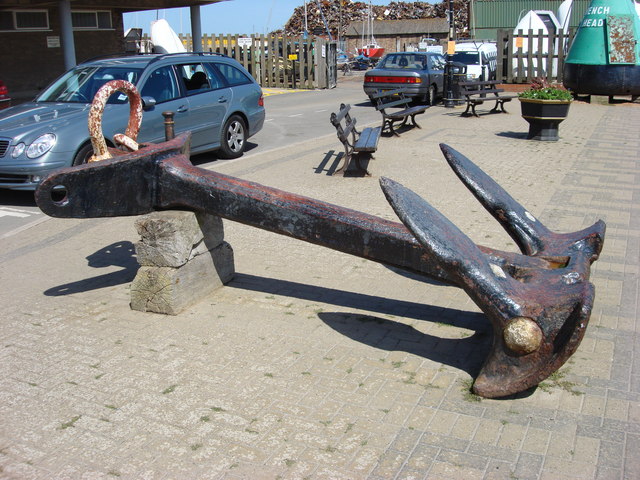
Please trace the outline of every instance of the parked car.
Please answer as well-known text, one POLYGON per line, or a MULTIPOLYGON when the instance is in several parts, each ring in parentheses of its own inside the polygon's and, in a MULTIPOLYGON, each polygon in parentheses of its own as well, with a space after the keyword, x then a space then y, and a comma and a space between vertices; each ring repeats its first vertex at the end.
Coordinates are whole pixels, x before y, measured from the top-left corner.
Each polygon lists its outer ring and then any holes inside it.
POLYGON ((0 110, 10 107, 11 103, 11 99, 9 95, 8 89, 7 87, 1 79, 0 82, 0 110))
POLYGON ((437 98, 442 96, 443 92, 444 70, 446 63, 444 56, 438 53, 430 52, 396 52, 386 54, 376 66, 365 74, 364 83, 364 92, 371 98, 378 90, 388 90, 402 87, 407 89, 407 96, 412 97, 417 103, 434 104, 437 98))
POLYGON ((468 42, 456 43, 455 48, 455 52, 450 58, 451 61, 461 63, 467 66, 467 79, 473 81, 487 81, 496 79, 497 65, 497 48, 495 43, 472 41, 468 42))
MULTIPOLYGON (((182 53, 177 54, 122 56, 105 58, 86 62, 65 73, 42 92, 34 101, 0 111, 0 188, 23 190, 33 190, 46 174, 61 167, 84 164, 93 153, 87 123, 90 104, 98 88, 111 79, 123 79, 135 84, 141 93, 144 111, 141 129, 138 136, 138 143, 162 142, 165 137, 163 111, 174 111, 175 133, 192 131, 192 153, 217 150, 220 157, 231 158, 241 157, 245 149, 247 139, 262 129, 265 117, 262 89, 237 61, 222 55, 203 53, 182 53)), ((125 132, 129 115, 128 97, 123 94, 117 93, 110 98, 103 115, 102 128, 108 146, 115 146, 112 140, 113 134, 125 132)))

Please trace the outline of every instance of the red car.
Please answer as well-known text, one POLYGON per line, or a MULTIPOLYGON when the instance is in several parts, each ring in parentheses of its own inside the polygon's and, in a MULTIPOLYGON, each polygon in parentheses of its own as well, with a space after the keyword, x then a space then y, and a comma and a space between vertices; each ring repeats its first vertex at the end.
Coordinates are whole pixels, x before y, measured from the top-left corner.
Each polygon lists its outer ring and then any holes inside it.
POLYGON ((7 108, 12 105, 11 104, 11 99, 9 95, 8 89, 2 80, 0 80, 0 110, 7 108))

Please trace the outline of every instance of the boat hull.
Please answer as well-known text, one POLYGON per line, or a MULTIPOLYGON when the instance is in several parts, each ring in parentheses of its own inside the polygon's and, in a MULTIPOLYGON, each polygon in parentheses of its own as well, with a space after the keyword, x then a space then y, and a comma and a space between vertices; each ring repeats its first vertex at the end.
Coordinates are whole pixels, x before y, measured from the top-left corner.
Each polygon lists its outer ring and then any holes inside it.
POLYGON ((368 58, 380 58, 384 55, 385 49, 380 47, 364 47, 359 49, 358 50, 358 54, 364 56, 368 58))

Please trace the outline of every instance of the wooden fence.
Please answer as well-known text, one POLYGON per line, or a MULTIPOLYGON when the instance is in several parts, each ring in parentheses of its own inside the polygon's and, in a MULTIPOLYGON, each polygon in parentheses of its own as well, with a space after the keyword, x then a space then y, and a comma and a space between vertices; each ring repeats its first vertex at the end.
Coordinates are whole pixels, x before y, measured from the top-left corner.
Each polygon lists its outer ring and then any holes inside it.
MULTIPOLYGON (((235 59, 244 66, 262 87, 296 88, 307 89, 332 87, 327 74, 328 69, 326 52, 329 47, 329 42, 319 37, 311 37, 307 38, 269 35, 215 35, 203 34, 202 39, 202 51, 220 53, 235 59)), ((179 38, 188 51, 193 51, 193 43, 191 35, 178 34, 179 38)), ((148 39, 146 35, 143 40, 148 39)))
POLYGON ((561 30, 554 34, 546 34, 542 31, 519 31, 515 33, 505 30, 498 30, 497 47, 498 52, 497 65, 497 79, 505 83, 530 83, 535 77, 546 77, 549 82, 556 83, 562 83, 562 74, 564 63, 573 35, 571 31, 565 33, 561 30))

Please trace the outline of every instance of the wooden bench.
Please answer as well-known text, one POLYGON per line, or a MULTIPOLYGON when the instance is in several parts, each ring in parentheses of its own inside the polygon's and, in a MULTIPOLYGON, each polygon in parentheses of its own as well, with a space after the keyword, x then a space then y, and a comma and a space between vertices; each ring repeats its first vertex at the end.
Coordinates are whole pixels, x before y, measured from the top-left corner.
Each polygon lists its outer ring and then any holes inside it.
POLYGON ((504 103, 509 102, 518 95, 500 95, 505 90, 497 87, 498 80, 491 81, 460 82, 461 94, 465 99, 468 106, 462 116, 466 116, 470 115, 469 110, 471 109, 471 115, 478 117, 475 107, 482 104, 486 101, 496 101, 494 108, 490 110, 490 113, 496 113, 500 111, 507 113, 504 107, 504 103))
POLYGON ((406 90, 401 88, 392 90, 380 91, 370 97, 376 101, 376 109, 381 112, 383 118, 382 129, 383 133, 388 126, 390 132, 398 137, 399 135, 393 127, 394 122, 402 122, 399 126, 404 126, 410 118, 413 126, 421 128, 414 119, 416 115, 424 113, 429 106, 424 105, 410 106, 412 99, 405 96, 406 90))
POLYGON ((359 172, 369 175, 371 174, 361 164, 361 155, 369 157, 376 151, 381 131, 381 127, 365 128, 361 132, 356 129, 356 119, 349 115, 350 105, 341 104, 339 112, 331 114, 330 119, 332 124, 336 129, 338 138, 342 143, 345 150, 343 166, 335 172, 345 174, 352 158, 355 158, 356 167, 359 172))

